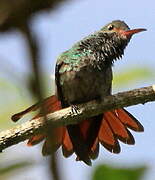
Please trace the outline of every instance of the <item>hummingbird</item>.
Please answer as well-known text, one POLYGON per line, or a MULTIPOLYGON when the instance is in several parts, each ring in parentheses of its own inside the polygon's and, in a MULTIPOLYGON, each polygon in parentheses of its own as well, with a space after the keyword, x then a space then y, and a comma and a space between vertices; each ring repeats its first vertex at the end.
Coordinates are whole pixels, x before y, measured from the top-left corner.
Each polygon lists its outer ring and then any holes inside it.
MULTIPOLYGON (((87 102, 93 100, 104 100, 105 96, 111 95, 112 83, 112 67, 115 61, 122 58, 125 49, 133 35, 146 30, 141 28, 137 29, 130 29, 128 25, 123 21, 119 20, 116 20, 109 23, 97 31, 74 44, 71 48, 60 55, 57 60, 55 70, 55 75, 56 91, 55 95, 49 97, 44 100, 43 105, 47 114, 70 106, 76 111, 78 104, 87 102)), ((91 161, 97 158, 99 153, 99 146, 100 144, 109 151, 113 153, 119 153, 121 149, 120 146, 119 141, 131 145, 135 143, 134 138, 129 130, 140 132, 144 132, 144 128, 138 120, 126 110, 124 108, 120 109, 116 109, 84 120, 78 124, 55 128, 54 133, 56 137, 55 142, 51 142, 50 134, 47 139, 45 134, 36 135, 30 138, 27 144, 30 146, 37 144, 45 138, 45 141, 42 150, 43 155, 48 155, 55 151, 61 146, 64 157, 70 157, 74 152, 77 156, 76 161, 83 161, 86 165, 91 165, 91 161), (50 143, 54 143, 54 148, 50 148, 50 143)), ((27 109, 12 116, 12 120, 16 121, 28 112, 37 110, 40 106, 36 104, 27 109)), ((40 112, 33 119, 41 116, 40 112)))

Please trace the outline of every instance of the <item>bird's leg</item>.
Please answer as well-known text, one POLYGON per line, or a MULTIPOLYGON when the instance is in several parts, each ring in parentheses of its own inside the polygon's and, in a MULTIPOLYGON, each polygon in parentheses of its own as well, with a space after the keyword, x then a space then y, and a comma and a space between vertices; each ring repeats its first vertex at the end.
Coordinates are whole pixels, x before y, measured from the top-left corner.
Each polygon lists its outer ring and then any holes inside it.
POLYGON ((71 110, 73 114, 79 114, 80 111, 78 105, 76 104, 71 104, 70 107, 71 105, 71 110))
POLYGON ((74 104, 74 106, 72 103, 71 108, 71 110, 73 114, 79 114, 79 110, 78 105, 74 104))

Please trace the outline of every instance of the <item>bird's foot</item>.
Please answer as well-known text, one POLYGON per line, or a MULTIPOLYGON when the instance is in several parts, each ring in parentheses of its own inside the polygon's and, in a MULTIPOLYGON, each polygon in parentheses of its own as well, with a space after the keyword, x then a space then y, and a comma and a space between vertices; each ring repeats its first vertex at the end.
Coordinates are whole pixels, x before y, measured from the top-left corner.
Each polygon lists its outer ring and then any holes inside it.
POLYGON ((77 105, 71 105, 71 110, 73 114, 79 114, 80 111, 77 105))

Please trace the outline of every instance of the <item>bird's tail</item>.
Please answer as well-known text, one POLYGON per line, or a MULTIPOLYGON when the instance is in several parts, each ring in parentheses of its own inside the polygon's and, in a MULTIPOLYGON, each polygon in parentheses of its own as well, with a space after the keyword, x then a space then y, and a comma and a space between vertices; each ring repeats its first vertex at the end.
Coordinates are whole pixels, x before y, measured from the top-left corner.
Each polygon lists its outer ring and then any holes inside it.
MULTIPOLYGON (((44 134, 40 134, 32 137, 29 139, 27 144, 30 146, 37 144, 45 139, 42 151, 43 155, 47 155, 52 153, 52 152, 57 150, 61 145, 62 147, 63 156, 68 157, 73 154, 74 151, 77 155, 77 160, 83 160, 86 164, 91 165, 91 159, 94 159, 98 157, 99 149, 99 142, 109 151, 113 153, 120 153, 120 148, 119 141, 128 144, 134 144, 135 142, 134 138, 128 129, 130 129, 134 131, 141 132, 144 130, 143 127, 137 119, 124 109, 117 109, 112 111, 106 112, 104 114, 93 117, 91 119, 83 120, 80 124, 76 125, 70 125, 66 127, 61 127, 55 128, 53 133, 55 134, 55 139, 54 143, 52 142, 53 138, 48 135, 48 137, 44 134), (53 148, 51 150, 51 143, 53 148)), ((42 104, 46 110, 46 114, 62 109, 60 101, 58 101, 56 96, 53 96, 46 98, 42 104)), ((12 121, 16 121, 28 112, 35 111, 40 107, 40 104, 36 104, 19 113, 12 116, 12 121)), ((33 118, 34 119, 39 117, 43 115, 40 114, 40 113, 33 118)))
MULTIPOLYGON (((67 131, 66 127, 57 127, 59 128, 55 128, 51 134, 52 135, 48 134, 48 138, 46 134, 40 134, 33 136, 28 140, 27 144, 28 146, 32 146, 37 144, 41 142, 41 141, 45 139, 45 141, 42 150, 42 154, 44 155, 48 155, 55 151, 62 145, 62 147, 63 155, 66 157, 70 156, 73 152, 73 147, 67 131), (53 136, 53 135, 56 137, 50 137, 53 136), (54 139, 54 143, 53 141, 54 139), (52 149, 50 148, 52 147, 52 149), (52 146, 51 145, 52 143, 52 146)), ((25 110, 13 115, 11 118, 13 122, 14 121, 15 122, 22 118, 25 114, 35 111, 39 110, 41 106, 45 108, 44 109, 46 114, 54 112, 59 110, 62 109, 60 100, 59 102, 57 98, 55 95, 54 95, 44 99, 45 100, 41 103, 37 103, 33 105, 25 110)), ((32 118, 33 119, 35 119, 41 117, 42 115, 43 114, 39 113, 37 115, 32 118)))

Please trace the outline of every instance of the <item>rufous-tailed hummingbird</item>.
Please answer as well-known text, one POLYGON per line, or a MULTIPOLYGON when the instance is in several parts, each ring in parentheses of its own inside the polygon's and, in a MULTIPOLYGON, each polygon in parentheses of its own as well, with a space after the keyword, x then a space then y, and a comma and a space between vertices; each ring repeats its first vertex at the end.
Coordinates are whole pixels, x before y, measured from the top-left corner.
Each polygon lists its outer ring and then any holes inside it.
MULTIPOLYGON (((146 29, 135 29, 131 30, 125 22, 117 20, 108 24, 95 33, 88 36, 75 44, 68 50, 64 52, 58 57, 55 70, 55 80, 57 88, 55 95, 52 96, 45 99, 43 103, 46 113, 50 113, 72 105, 74 107, 80 103, 84 103, 93 100, 99 100, 104 99, 104 97, 111 94, 112 78, 112 66, 115 60, 120 59, 124 53, 124 50, 133 35, 146 29)), ((87 165, 91 165, 91 159, 95 159, 98 157, 99 149, 99 144, 101 144, 109 151, 113 153, 120 153, 120 148, 119 141, 129 144, 135 144, 134 138, 130 132, 129 129, 139 132, 143 131, 143 127, 136 118, 124 109, 115 109, 117 110, 110 111, 88 119, 85 119, 77 125, 70 125, 63 127, 55 128, 55 132, 57 136, 54 148, 55 151, 61 146, 64 157, 68 157, 74 153, 77 155, 77 160, 85 162, 87 165)), ((25 110, 15 115, 11 118, 16 121, 26 113, 35 110, 40 107, 36 104, 25 110)), ((45 139, 42 152, 44 156, 52 153, 50 137, 49 139, 45 139)), ((34 145, 40 142, 46 137, 45 134, 41 134, 29 138, 28 145, 34 145)), ((42 116, 39 114, 32 119, 42 116)))

